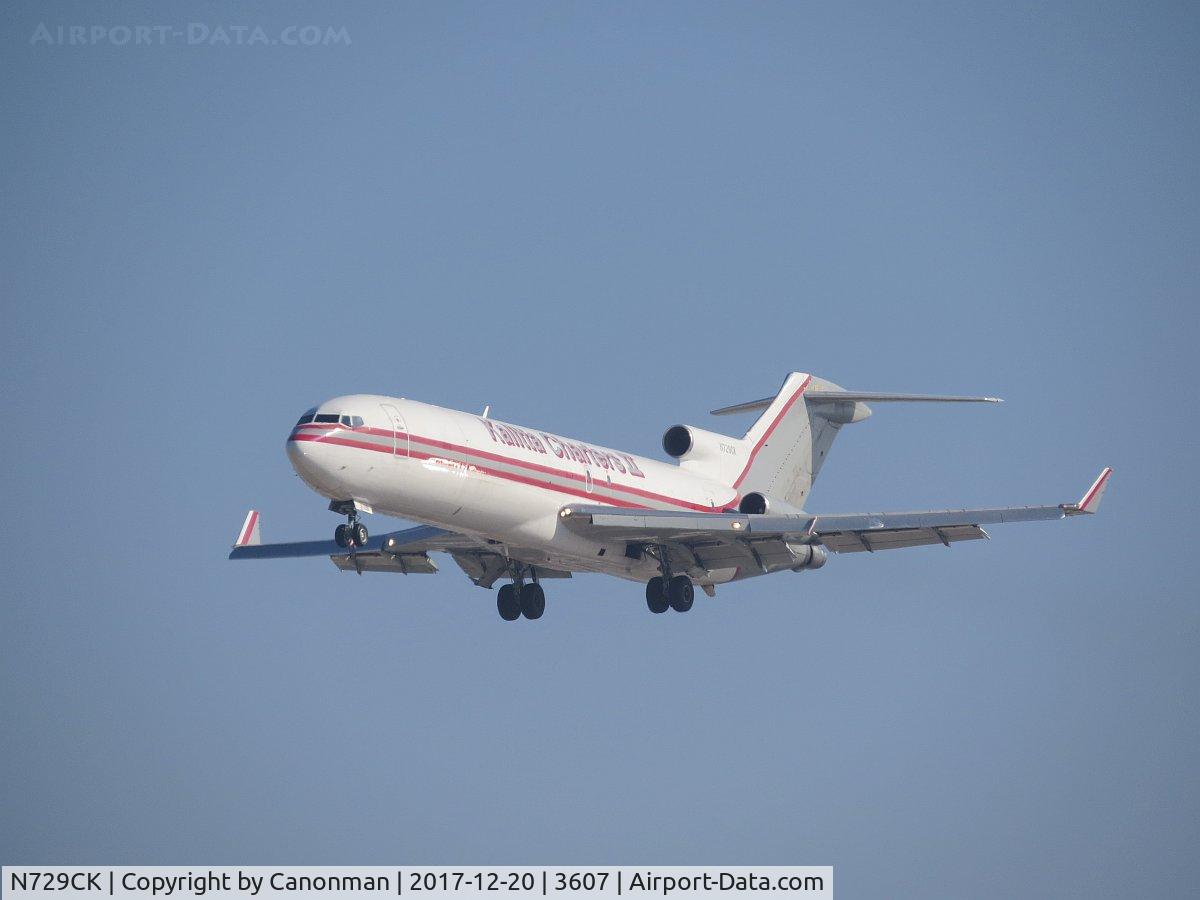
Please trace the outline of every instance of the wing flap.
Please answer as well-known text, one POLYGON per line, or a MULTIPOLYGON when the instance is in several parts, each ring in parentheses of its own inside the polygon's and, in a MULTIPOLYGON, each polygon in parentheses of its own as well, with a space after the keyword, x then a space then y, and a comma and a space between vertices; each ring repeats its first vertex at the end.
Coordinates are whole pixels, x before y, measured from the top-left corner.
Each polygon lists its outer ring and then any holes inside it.
MULTIPOLYGON (((510 576, 507 558, 497 553, 484 551, 476 552, 463 550, 450 552, 455 562, 471 580, 476 585, 490 589, 499 579, 510 576)), ((530 577, 535 577, 539 580, 568 578, 572 578, 572 572, 547 568, 535 563, 530 565, 530 577)))
POLYGON ((365 552, 356 552, 352 557, 350 554, 332 555, 331 559, 340 570, 358 572, 385 572, 405 574, 436 574, 439 570, 433 560, 425 553, 388 554, 365 552))
POLYGON ((943 544, 947 546, 953 542, 988 538, 987 532, 975 525, 958 525, 935 528, 913 528, 870 531, 853 531, 820 533, 820 543, 835 553, 871 552, 879 550, 896 549, 927 545, 943 544))

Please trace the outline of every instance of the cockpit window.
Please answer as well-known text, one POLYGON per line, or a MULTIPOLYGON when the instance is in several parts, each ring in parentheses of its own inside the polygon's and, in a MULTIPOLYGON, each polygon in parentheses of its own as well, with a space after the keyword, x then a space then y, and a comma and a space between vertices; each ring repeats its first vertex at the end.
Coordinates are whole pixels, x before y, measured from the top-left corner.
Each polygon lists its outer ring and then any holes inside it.
POLYGON ((315 423, 334 424, 338 423, 339 419, 339 414, 317 414, 313 420, 315 423))
POLYGON ((363 417, 355 415, 356 416, 351 416, 352 426, 356 428, 363 427, 364 423, 363 417))
POLYGON ((340 416, 340 424, 346 427, 351 427, 351 417, 345 413, 340 416))
POLYGON ((297 426, 308 424, 314 420, 315 409, 310 409, 301 417, 297 423, 297 426))

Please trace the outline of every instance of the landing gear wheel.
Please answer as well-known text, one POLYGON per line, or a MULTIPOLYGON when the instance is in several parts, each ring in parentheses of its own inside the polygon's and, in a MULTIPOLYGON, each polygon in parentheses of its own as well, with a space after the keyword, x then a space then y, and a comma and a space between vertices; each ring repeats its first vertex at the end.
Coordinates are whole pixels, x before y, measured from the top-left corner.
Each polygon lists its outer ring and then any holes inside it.
POLYGON ((669 604, 664 592, 662 576, 656 576, 648 580, 646 587, 646 602, 649 609, 652 613, 659 614, 663 613, 668 609, 669 604))
POLYGON ((672 578, 668 584, 667 593, 667 598, 671 607, 678 612, 686 612, 690 610, 694 601, 694 587, 689 577, 685 575, 677 575, 672 578))
POLYGON ((519 596, 521 611, 527 619, 535 620, 541 617, 545 609, 545 594, 540 584, 534 583, 524 584, 520 589, 519 596))
POLYGON ((346 524, 339 524, 335 530, 334 538, 335 542, 339 547, 344 548, 348 547, 350 539, 348 533, 349 526, 346 524))
POLYGON ((361 548, 366 546, 369 536, 368 530, 362 522, 357 522, 349 526, 348 533, 352 538, 354 545, 361 548))
POLYGON ((521 603, 513 584, 505 584, 497 592, 497 607, 500 617, 506 621, 513 621, 521 616, 521 603))

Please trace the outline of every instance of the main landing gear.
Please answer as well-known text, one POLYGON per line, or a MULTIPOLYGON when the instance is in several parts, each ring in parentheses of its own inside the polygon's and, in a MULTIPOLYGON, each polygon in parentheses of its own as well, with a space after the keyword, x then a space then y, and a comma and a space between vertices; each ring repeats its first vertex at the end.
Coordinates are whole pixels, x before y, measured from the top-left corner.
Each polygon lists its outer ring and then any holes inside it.
POLYGON ((545 592, 536 579, 536 574, 532 574, 533 580, 527 584, 523 580, 523 572, 514 568, 514 579, 512 583, 501 586, 497 594, 497 608, 501 618, 507 621, 513 621, 523 616, 531 620, 539 619, 543 615, 545 608, 545 592))
POLYGON ((666 612, 669 607, 678 612, 687 612, 692 608, 694 601, 694 587, 689 577, 685 575, 676 575, 666 581, 660 576, 655 576, 648 581, 646 587, 646 600, 648 608, 652 613, 659 614, 666 612))
POLYGON ((540 584, 530 583, 528 584, 506 584, 500 587, 497 594, 497 608, 501 618, 507 621, 513 621, 524 615, 526 619, 535 620, 541 617, 545 609, 545 593, 540 584))
POLYGON ((694 587, 690 578, 685 574, 673 575, 670 567, 669 556, 665 548, 659 547, 657 553, 663 575, 652 577, 646 584, 646 600, 649 610, 656 614, 664 613, 669 608, 679 612, 687 612, 692 608, 694 600, 694 587))

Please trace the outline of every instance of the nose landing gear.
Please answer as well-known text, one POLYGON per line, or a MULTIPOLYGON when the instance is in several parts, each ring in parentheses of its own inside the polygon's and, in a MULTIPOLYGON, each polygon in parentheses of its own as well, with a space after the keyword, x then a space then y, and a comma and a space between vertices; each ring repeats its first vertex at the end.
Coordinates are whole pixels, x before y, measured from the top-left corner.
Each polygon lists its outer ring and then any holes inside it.
POLYGON ((332 511, 343 513, 347 518, 347 523, 337 526, 334 533, 334 540, 339 547, 352 549, 365 547, 369 538, 369 534, 365 525, 358 520, 358 510, 352 502, 331 502, 330 507, 332 511))
POLYGON ((354 521, 336 526, 334 537, 335 541, 339 547, 348 548, 352 547, 360 548, 365 546, 369 538, 368 530, 363 523, 354 521))

